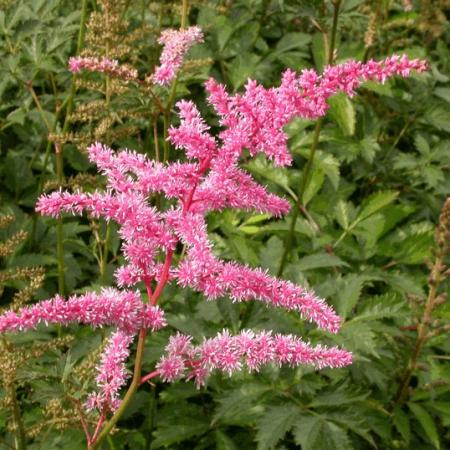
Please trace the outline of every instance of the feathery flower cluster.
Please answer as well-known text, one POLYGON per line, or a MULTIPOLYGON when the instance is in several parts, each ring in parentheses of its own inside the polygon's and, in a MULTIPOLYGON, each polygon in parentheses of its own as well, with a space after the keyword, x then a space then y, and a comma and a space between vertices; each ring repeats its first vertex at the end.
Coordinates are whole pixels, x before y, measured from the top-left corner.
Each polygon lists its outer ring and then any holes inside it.
POLYGON ((327 98, 341 91, 353 96, 356 88, 365 81, 372 80, 384 83, 386 79, 395 75, 408 76, 413 69, 419 72, 426 70, 427 66, 426 62, 421 60, 409 60, 405 55, 401 56, 394 55, 380 62, 371 60, 366 63, 351 60, 339 65, 326 67, 322 75, 311 69, 302 71, 300 75, 289 69, 284 72, 280 87, 267 89, 252 80, 248 81, 244 93, 231 96, 226 93, 225 88, 211 78, 206 84, 210 102, 220 117, 220 123, 227 128, 220 134, 224 149, 222 153, 228 157, 225 164, 238 158, 243 148, 247 148, 253 155, 262 151, 279 166, 289 165, 292 160, 287 148, 287 137, 282 127, 295 117, 316 119, 325 115, 328 109, 327 98))
POLYGON ((80 323, 87 324, 93 327, 114 326, 127 333, 134 334, 141 328, 148 329, 155 331, 166 325, 163 311, 157 306, 148 305, 143 303, 138 292, 124 291, 109 288, 102 290, 99 294, 91 292, 78 296, 71 296, 67 301, 59 296, 49 300, 45 300, 33 305, 24 307, 18 312, 9 311, 0 316, 0 333, 11 331, 21 331, 33 329, 41 323, 65 325, 73 323, 80 323))
POLYGON ((115 411, 120 404, 119 395, 119 391, 126 382, 128 378, 128 374, 126 370, 125 363, 129 356, 130 350, 129 348, 135 336, 119 330, 112 334, 108 344, 101 358, 101 362, 97 369, 98 374, 96 380, 100 392, 90 394, 87 400, 86 405, 87 410, 92 410, 97 409, 101 412, 105 408, 115 411))
POLYGON ((166 354, 161 358, 156 367, 160 377, 165 381, 173 381, 180 378, 195 379, 197 386, 203 385, 207 376, 215 369, 222 371, 230 375, 234 372, 242 369, 244 363, 249 371, 257 371, 263 364, 274 363, 278 365, 287 364, 293 367, 300 365, 311 365, 319 369, 327 367, 336 368, 351 364, 351 353, 336 347, 319 346, 314 347, 297 337, 290 335, 274 335, 270 332, 255 333, 250 330, 243 330, 237 336, 232 336, 225 330, 216 337, 204 340, 202 344, 193 347, 190 337, 179 334, 171 337, 166 348, 166 354))
POLYGON ((138 75, 137 70, 124 65, 119 65, 118 60, 111 60, 107 58, 103 58, 101 59, 93 57, 71 57, 68 64, 69 70, 73 73, 77 73, 83 70, 87 70, 91 72, 98 72, 110 75, 126 81, 138 81, 138 75))
POLYGON ((192 26, 185 29, 176 30, 172 29, 164 30, 158 40, 159 43, 164 46, 162 52, 160 59, 160 64, 155 70, 152 78, 155 83, 164 86, 170 84, 175 77, 178 70, 182 64, 184 56, 195 43, 203 42, 203 32, 198 26, 192 26))
MULTIPOLYGON (((335 333, 340 329, 340 318, 324 301, 300 286, 269 276, 264 270, 219 260, 213 253, 205 217, 209 211, 236 208, 269 213, 277 217, 289 211, 289 202, 270 193, 238 165, 242 150, 248 149, 252 155, 262 152, 278 166, 291 164, 283 126, 295 117, 316 118, 324 115, 328 107, 326 100, 336 92, 343 91, 350 95, 365 80, 383 81, 394 75, 408 76, 411 70, 423 71, 427 67, 423 61, 394 56, 381 62, 370 61, 365 64, 353 61, 325 69, 321 76, 309 69, 298 75, 291 70, 285 71, 280 87, 267 89, 253 81, 248 82, 243 94, 229 95, 223 86, 210 79, 206 85, 210 103, 214 108, 224 129, 215 139, 193 102, 179 101, 180 125, 169 130, 169 139, 175 147, 185 150, 188 162, 163 164, 148 160, 145 156, 131 151, 116 152, 98 143, 88 147, 88 157, 107 178, 107 192, 56 192, 40 197, 36 209, 42 214, 56 217, 65 212, 79 215, 84 212, 119 223, 123 254, 128 262, 115 273, 119 287, 130 286, 143 281, 150 296, 150 306, 142 303, 137 292, 105 290, 100 294, 87 294, 64 301, 60 297, 39 303, 18 313, 9 312, 0 317, 0 332, 29 329, 41 322, 66 324, 74 321, 94 326, 111 325, 117 327, 99 366, 99 394, 92 394, 87 405, 91 408, 117 408, 119 390, 126 379, 124 364, 132 338, 142 328, 160 329, 165 324, 162 312, 155 306, 165 285, 171 281, 204 293, 210 300, 227 294, 234 301, 260 300, 269 305, 296 311, 304 318, 316 323, 319 328, 335 333), (158 192, 176 201, 176 205, 166 211, 158 211, 148 203, 149 196, 158 192), (172 262, 177 242, 183 242, 186 250, 175 267, 172 262), (165 263, 159 263, 157 256, 165 253, 165 263)), ((316 367, 341 367, 351 363, 352 355, 346 350, 321 346, 313 347, 296 337, 246 331, 234 337, 225 332, 194 347, 189 337, 177 335, 170 340, 166 355, 160 360, 154 373, 169 381, 182 377, 194 378, 200 386, 212 369, 218 369, 230 373, 245 365, 255 371, 264 363, 289 364, 310 364, 316 367)), ((165 45, 160 66, 155 73, 155 81, 164 84, 172 79, 187 49, 203 38, 200 29, 193 27, 185 30, 164 32, 160 42, 165 45)))

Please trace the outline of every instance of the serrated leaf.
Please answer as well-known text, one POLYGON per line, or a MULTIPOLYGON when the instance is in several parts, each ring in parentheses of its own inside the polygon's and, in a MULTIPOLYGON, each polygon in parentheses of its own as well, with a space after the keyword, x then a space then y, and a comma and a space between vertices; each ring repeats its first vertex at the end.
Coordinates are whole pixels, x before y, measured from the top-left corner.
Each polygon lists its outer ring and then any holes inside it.
POLYGON ((393 412, 393 422, 396 428, 405 440, 408 445, 411 437, 411 430, 408 416, 401 408, 397 406, 393 412))
POLYGON ((434 95, 435 95, 445 100, 449 103, 450 103, 450 88, 446 87, 439 87, 434 90, 434 95))
POLYGON ((340 226, 345 230, 347 230, 349 226, 349 220, 350 222, 349 213, 349 208, 347 203, 343 200, 339 200, 336 205, 335 208, 335 217, 340 226))
POLYGON ((349 384, 344 384, 336 388, 336 387, 324 390, 326 392, 322 392, 317 395, 308 406, 316 408, 319 407, 333 407, 360 402, 366 399, 369 393, 361 394, 353 387, 349 387, 349 384))
POLYGON ((337 299, 336 308, 338 313, 343 319, 347 318, 349 314, 358 302, 364 282, 368 279, 368 277, 355 274, 350 274, 345 277, 337 280, 337 299))
POLYGON ((345 136, 352 136, 355 131, 355 126, 356 116, 355 111, 353 105, 347 95, 343 93, 336 94, 327 100, 330 105, 329 113, 334 120, 335 120, 341 129, 345 136))
POLYGON ((421 134, 417 133, 415 136, 414 140, 414 144, 417 150, 424 156, 428 156, 430 152, 430 147, 426 139, 421 134))
POLYGON ((216 449, 219 450, 238 450, 238 448, 234 441, 228 436, 223 432, 219 430, 216 430, 214 434, 215 436, 216 449))
POLYGON ((353 447, 344 429, 333 423, 325 420, 324 418, 320 417, 303 416, 294 427, 293 433, 296 443, 301 445, 302 450, 352 450, 353 447))
POLYGON ((431 415, 420 405, 416 403, 409 402, 408 405, 410 409, 424 430, 426 435, 436 449, 440 450, 440 444, 439 437, 436 425, 431 415))
POLYGON ((340 164, 338 160, 331 154, 320 151, 316 151, 315 164, 322 170, 333 186, 336 191, 338 188, 340 176, 340 164))
POLYGON ((380 191, 370 196, 363 204, 359 213, 357 217, 358 222, 363 220, 369 217, 391 203, 397 198, 399 193, 395 191, 380 191))
POLYGON ((307 205, 312 198, 316 195, 321 188, 325 180, 325 172, 314 162, 312 172, 309 177, 306 187, 304 191, 302 200, 304 205, 307 205))
POLYGON ((306 256, 300 259, 296 266, 296 270, 302 271, 320 268, 329 267, 337 267, 348 266, 348 264, 336 255, 331 255, 325 252, 306 256))
POLYGON ((166 407, 158 416, 158 426, 154 433, 155 438, 152 444, 152 448, 169 447, 178 442, 203 434, 209 430, 209 420, 201 413, 201 408, 196 405, 181 403, 176 409, 171 406, 166 407))
POLYGON ((378 357, 376 334, 366 323, 361 322, 357 322, 352 319, 352 320, 345 322, 340 331, 340 338, 341 336, 344 347, 358 355, 366 354, 378 357))
POLYGON ((305 48, 311 41, 311 37, 309 34, 297 32, 292 32, 290 33, 286 33, 277 43, 276 48, 276 52, 281 53, 289 51, 300 48, 305 48))
POLYGON ((405 304, 398 294, 392 293, 388 293, 386 294, 372 297, 366 301, 362 310, 355 317, 351 319, 351 322, 380 320, 391 317, 398 317, 402 314, 405 304))
POLYGON ((289 183, 289 174, 287 170, 274 167, 274 166, 269 164, 264 158, 258 158, 251 161, 247 166, 250 171, 257 174, 262 177, 276 184, 282 188, 295 200, 297 200, 297 196, 294 191, 290 188, 289 183))
POLYGON ((292 427, 299 416, 300 412, 299 408, 294 405, 283 405, 269 408, 258 422, 257 427, 256 441, 258 442, 258 450, 264 450, 273 449, 276 445, 292 427))
POLYGON ((450 132, 450 123, 448 119, 450 111, 448 105, 441 104, 427 111, 426 115, 424 117, 424 121, 432 126, 438 130, 447 131, 445 132, 450 132))
POLYGON ((231 425, 241 425, 254 422, 255 418, 259 417, 264 410, 263 406, 258 404, 258 400, 264 395, 271 390, 271 387, 263 384, 253 383, 245 383, 236 389, 228 390, 218 399, 219 405, 216 409, 214 417, 213 424, 218 421, 231 425))
POLYGON ((282 240, 276 236, 271 236, 264 247, 260 250, 260 256, 261 266, 268 269, 272 273, 276 273, 282 258, 284 247, 282 240))

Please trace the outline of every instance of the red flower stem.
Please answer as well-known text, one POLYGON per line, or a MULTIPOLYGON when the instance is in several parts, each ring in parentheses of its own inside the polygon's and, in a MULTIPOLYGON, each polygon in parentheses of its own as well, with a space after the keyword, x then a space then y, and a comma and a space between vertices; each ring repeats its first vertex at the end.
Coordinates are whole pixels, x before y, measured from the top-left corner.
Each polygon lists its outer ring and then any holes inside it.
POLYGON ((148 374, 141 378, 140 383, 141 385, 153 378, 159 375, 160 374, 159 370, 156 370, 148 374))
POLYGON ((73 402, 77 411, 78 412, 81 425, 85 434, 88 445, 89 446, 92 440, 89 431, 89 429, 85 420, 84 415, 82 409, 78 400, 73 400, 73 402))
POLYGON ((106 412, 104 408, 100 416, 94 433, 92 437, 91 442, 95 442, 102 426, 104 422, 106 417, 106 412))

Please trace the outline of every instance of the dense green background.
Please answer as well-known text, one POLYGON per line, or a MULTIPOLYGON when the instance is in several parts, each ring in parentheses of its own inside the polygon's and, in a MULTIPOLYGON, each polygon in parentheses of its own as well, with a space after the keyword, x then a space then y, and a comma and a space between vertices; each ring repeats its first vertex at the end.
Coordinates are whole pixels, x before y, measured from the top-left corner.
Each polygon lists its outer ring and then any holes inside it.
MULTIPOLYGON (((143 386, 105 448, 134 450, 165 447, 176 449, 294 449, 311 450, 450 448, 450 371, 448 334, 436 332, 423 349, 406 398, 396 403, 396 394, 416 339, 415 325, 421 316, 428 289, 429 262, 433 262, 434 234, 442 204, 450 192, 450 108, 448 28, 443 1, 413 2, 413 11, 405 12, 401 2, 344 0, 338 19, 336 61, 385 57, 396 52, 430 60, 429 73, 380 84, 366 83, 352 100, 336 95, 321 130, 319 144, 303 199, 308 214, 301 214, 295 226, 293 244, 283 276, 315 290, 335 307, 346 323, 336 337, 320 332, 291 313, 254 303, 232 304, 229 299, 206 303, 198 294, 172 286, 166 289, 161 302, 171 327, 148 337, 144 369, 152 369, 170 335, 179 330, 199 340, 228 327, 235 332, 243 328, 266 329, 303 336, 311 341, 341 345, 354 352, 354 364, 346 369, 321 371, 268 367, 257 374, 240 373, 230 378, 218 374, 211 377, 206 388, 198 390, 189 382, 143 386), (369 27, 374 32, 370 48, 364 42, 369 27)), ((26 266, 44 266, 47 278, 35 299, 48 298, 57 293, 56 220, 35 216, 34 203, 42 190, 55 188, 56 170, 53 144, 48 144, 48 129, 60 134, 72 78, 67 69, 67 58, 75 53, 81 2, 68 0, 0 1, 0 212, 14 214, 17 221, 0 235, 4 239, 23 228, 29 236, 2 264, 3 269, 26 266)), ((192 58, 212 58, 211 62, 183 73, 177 85, 177 97, 194 98, 212 125, 218 124, 205 102, 202 83, 210 74, 237 92, 250 76, 269 86, 278 84, 282 69, 324 68, 333 9, 329 1, 240 0, 223 2, 204 1, 193 4, 189 19, 205 29, 206 41, 191 51, 192 58)), ((80 382, 74 369, 99 345, 106 332, 74 327, 64 330, 39 328, 36 332, 8 337, 22 346, 69 332, 76 338, 70 348, 51 351, 20 368, 17 375, 17 395, 26 429, 41 431, 28 439, 28 449, 85 449, 84 436, 75 419, 65 424, 64 432, 44 411, 48 401, 57 397, 69 411, 66 394, 76 388, 82 398, 94 385, 80 382)), ((227 211, 209 217, 209 231, 218 256, 278 272, 291 219, 274 220, 264 215, 227 211)), ((116 231, 110 230, 107 271, 99 276, 98 246, 92 232, 104 233, 105 224, 69 217, 64 222, 65 292, 78 292, 113 283, 112 273, 120 261, 116 231)), ((123 14, 128 32, 147 26, 121 61, 133 64, 145 75, 159 57, 155 39, 161 26, 179 26, 178 4, 131 0, 123 14)), ((292 200, 299 187, 312 142, 315 123, 298 120, 287 126, 295 165, 286 169, 274 168, 261 157, 244 164, 262 184, 292 200)), ((112 96, 108 106, 116 115, 110 130, 133 125, 133 132, 114 139, 106 133, 116 148, 126 146, 154 156, 151 123, 152 100, 137 89, 112 96)), ((64 145, 64 172, 67 181, 79 174, 96 174, 74 142, 64 145)), ((6 427, 11 418, 10 407, 0 408, 0 449, 14 447, 14 435, 6 427)), ((450 307, 447 301, 433 311, 433 330, 450 321, 450 307)), ((8 281, 0 305, 6 307, 15 291, 27 285, 25 281, 8 281)), ((75 97, 75 106, 97 99, 99 94, 80 87, 75 97)), ((71 132, 90 132, 101 117, 96 116, 83 123, 71 123, 71 132)), ((89 13, 101 7, 95 0, 87 3, 89 13)), ((103 181, 90 176, 88 189, 103 181)), ((181 153, 171 149, 170 159, 180 158, 181 153)), ((449 283, 443 282, 439 292, 448 291, 449 283)))

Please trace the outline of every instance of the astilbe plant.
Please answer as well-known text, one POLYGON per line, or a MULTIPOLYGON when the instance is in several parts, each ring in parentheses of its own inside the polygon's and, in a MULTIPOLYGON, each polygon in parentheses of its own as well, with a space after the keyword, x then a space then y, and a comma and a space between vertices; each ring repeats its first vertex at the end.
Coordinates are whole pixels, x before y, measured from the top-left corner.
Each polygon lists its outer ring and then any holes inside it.
MULTIPOLYGON (((199 387, 214 369, 230 374, 244 367, 253 372, 268 363, 337 368, 352 364, 352 354, 344 349, 320 345, 314 346, 296 336, 244 330, 233 337, 227 330, 194 346, 191 337, 180 334, 171 337, 164 354, 150 374, 141 374, 144 343, 148 330, 154 331, 166 326, 164 314, 157 304, 166 285, 172 283, 201 292, 210 301, 226 295, 236 302, 253 300, 296 312, 322 329, 336 334, 342 321, 326 302, 307 289, 269 275, 266 271, 219 259, 213 252, 213 246, 208 238, 206 217, 209 212, 232 208, 257 211, 280 217, 289 211, 289 202, 267 191, 238 165, 244 148, 253 156, 263 152, 276 166, 287 166, 292 161, 283 127, 295 117, 314 119, 326 115, 328 98, 340 90, 351 96, 364 80, 384 81, 394 75, 408 76, 412 70, 423 71, 427 65, 422 61, 395 56, 380 62, 370 61, 365 64, 353 61, 325 69, 322 75, 307 69, 299 75, 289 69, 283 74, 280 86, 268 89, 249 79, 243 93, 230 95, 223 86, 212 79, 206 83, 209 104, 214 108, 223 129, 215 138, 192 101, 180 101, 178 105, 180 125, 169 129, 169 139, 176 148, 185 150, 187 162, 162 163, 149 160, 146 156, 127 150, 116 152, 97 142, 88 148, 89 158, 107 178, 107 190, 90 193, 59 191, 40 197, 36 211, 55 218, 65 212, 80 215, 84 211, 94 217, 117 222, 126 263, 115 272, 118 287, 64 299, 57 297, 0 316, 0 332, 29 330, 41 323, 66 325, 72 323, 115 327, 98 366, 98 392, 91 394, 86 403, 88 410, 99 409, 97 429, 92 433, 83 423, 89 448, 95 448, 114 426, 140 384, 157 377, 169 382, 183 378, 193 379, 199 387), (138 340, 132 381, 122 401, 119 394, 127 379, 125 364, 136 335, 138 340), (149 202, 150 196, 163 194, 173 205, 167 209, 158 209, 149 202), (141 282, 145 285, 148 301, 132 288, 141 282), (183 244, 184 252, 176 256, 177 243, 183 244)), ((201 39, 196 30, 188 29, 178 32, 166 31, 162 43, 169 44, 163 51, 162 65, 155 72, 155 79, 163 85, 173 78, 190 43, 201 39)), ((70 65, 78 70, 88 65, 85 60, 72 60, 70 65)), ((103 61, 101 70, 110 69, 103 61)), ((114 62, 110 70, 119 71, 114 62)))

